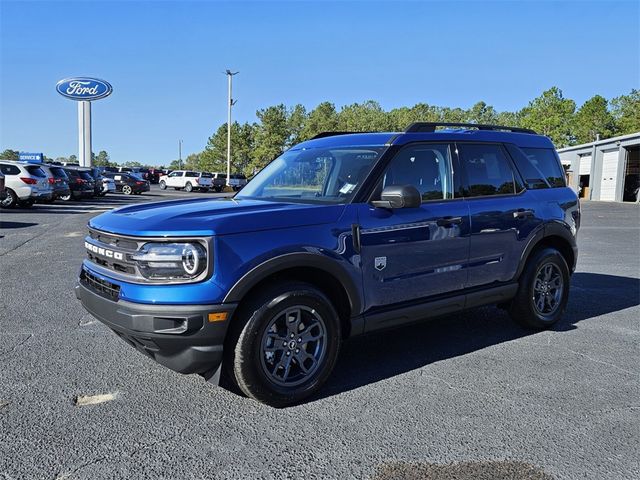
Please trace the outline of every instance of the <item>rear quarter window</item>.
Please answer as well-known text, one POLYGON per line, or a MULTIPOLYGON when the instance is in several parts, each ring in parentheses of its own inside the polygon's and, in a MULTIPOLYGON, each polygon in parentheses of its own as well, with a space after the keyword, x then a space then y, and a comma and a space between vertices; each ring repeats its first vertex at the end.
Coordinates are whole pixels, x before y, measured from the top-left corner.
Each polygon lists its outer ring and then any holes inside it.
POLYGON ((61 178, 66 179, 67 177, 66 173, 65 173, 64 169, 57 167, 50 167, 50 170, 52 174, 55 178, 61 178))
POLYGON ((531 164, 539 171, 540 171, 552 188, 565 187, 566 185, 564 172, 553 149, 537 148, 522 148, 522 150, 531 164))

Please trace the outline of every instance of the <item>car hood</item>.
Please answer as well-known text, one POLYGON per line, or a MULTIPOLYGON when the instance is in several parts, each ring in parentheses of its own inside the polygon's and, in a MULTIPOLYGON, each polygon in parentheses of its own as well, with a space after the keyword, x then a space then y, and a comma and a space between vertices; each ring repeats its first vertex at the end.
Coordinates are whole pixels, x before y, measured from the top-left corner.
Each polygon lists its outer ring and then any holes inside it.
POLYGON ((271 202, 258 200, 210 199, 205 198, 148 203, 128 206, 116 209, 93 218, 89 223, 90 227, 118 234, 136 236, 201 236, 220 235, 315 225, 336 222, 344 209, 344 205, 315 205, 271 202))

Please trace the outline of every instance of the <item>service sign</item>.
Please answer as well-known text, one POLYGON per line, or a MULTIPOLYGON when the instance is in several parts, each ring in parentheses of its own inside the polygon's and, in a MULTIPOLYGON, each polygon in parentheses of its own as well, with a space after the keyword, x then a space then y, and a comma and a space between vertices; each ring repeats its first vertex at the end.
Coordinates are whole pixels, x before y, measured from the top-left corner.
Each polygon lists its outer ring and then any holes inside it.
POLYGON ((31 162, 42 162, 43 160, 43 154, 41 153, 19 152, 19 159, 20 161, 31 162))
POLYGON ((88 77, 74 77, 60 80, 56 86, 56 90, 63 96, 76 101, 90 101, 100 99, 106 97, 112 93, 112 86, 106 81, 88 77))

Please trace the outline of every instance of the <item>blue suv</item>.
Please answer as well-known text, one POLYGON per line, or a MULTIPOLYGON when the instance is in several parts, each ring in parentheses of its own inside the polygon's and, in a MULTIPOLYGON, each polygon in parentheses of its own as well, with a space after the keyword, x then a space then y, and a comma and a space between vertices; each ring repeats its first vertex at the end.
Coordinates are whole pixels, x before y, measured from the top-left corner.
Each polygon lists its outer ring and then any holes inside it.
POLYGON ((312 394, 327 380, 336 362, 342 341, 350 337, 493 303, 506 309, 526 328, 546 329, 558 321, 567 305, 570 277, 577 260, 576 236, 581 219, 577 194, 566 186, 562 166, 550 140, 530 130, 488 125, 414 123, 403 133, 323 133, 288 150, 257 174, 239 194, 227 199, 195 199, 131 205, 92 218, 85 241, 86 255, 75 291, 85 308, 133 347, 179 373, 198 373, 216 384, 222 376, 248 396, 276 407, 293 404, 312 394))

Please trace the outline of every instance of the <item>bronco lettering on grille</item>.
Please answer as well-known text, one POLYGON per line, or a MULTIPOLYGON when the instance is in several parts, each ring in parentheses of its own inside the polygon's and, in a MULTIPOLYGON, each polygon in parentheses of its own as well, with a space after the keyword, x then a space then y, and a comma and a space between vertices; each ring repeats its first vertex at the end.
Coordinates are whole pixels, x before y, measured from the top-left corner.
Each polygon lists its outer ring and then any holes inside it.
POLYGON ((108 258, 112 258, 118 260, 124 260, 124 256, 122 252, 117 252, 94 245, 88 242, 85 242, 85 248, 89 251, 108 258))

